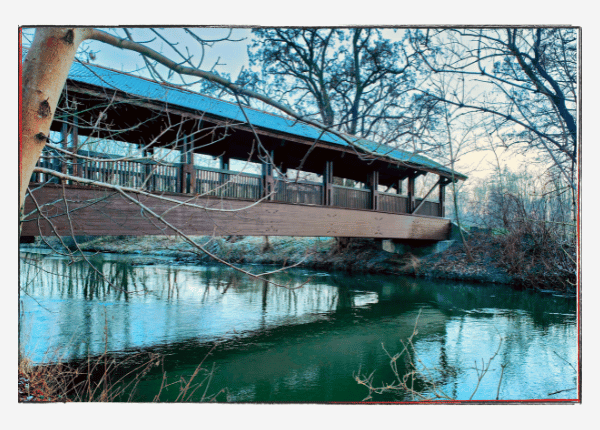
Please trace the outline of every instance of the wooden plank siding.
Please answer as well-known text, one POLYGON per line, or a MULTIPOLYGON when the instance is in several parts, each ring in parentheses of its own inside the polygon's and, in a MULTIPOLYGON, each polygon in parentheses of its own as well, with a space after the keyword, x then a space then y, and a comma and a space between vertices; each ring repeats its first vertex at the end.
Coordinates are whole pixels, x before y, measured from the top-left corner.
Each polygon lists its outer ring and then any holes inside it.
MULTIPOLYGON (((215 211, 178 205, 149 196, 131 195, 160 215, 165 213, 164 218, 187 235, 218 235, 362 237, 391 239, 447 240, 450 229, 450 220, 432 216, 396 214, 363 210, 265 201, 256 204, 251 200, 229 199, 162 193, 169 198, 215 209, 247 209, 231 212, 215 211)), ((43 205, 43 212, 52 222, 59 236, 82 235, 174 235, 173 231, 129 200, 110 190, 74 185, 65 185, 65 196, 69 206, 70 220, 65 214, 62 185, 48 184, 41 188, 32 187, 34 196, 38 204, 43 205)), ((34 213, 22 225, 22 236, 48 236, 53 234, 49 223, 34 213)), ((35 206, 29 196, 26 201, 24 213, 34 212, 35 206)))

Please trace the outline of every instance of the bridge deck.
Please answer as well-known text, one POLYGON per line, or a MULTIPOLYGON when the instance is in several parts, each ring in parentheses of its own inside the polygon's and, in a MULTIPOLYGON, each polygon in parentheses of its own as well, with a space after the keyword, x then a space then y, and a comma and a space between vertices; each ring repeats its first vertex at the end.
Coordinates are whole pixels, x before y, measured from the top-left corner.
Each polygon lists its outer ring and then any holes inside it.
POLYGON ((176 228, 189 235, 309 236, 358 237, 431 240, 444 240, 448 237, 450 226, 448 219, 429 216, 382 212, 365 209, 357 209, 266 201, 223 198, 208 196, 202 197, 165 192, 160 195, 170 200, 159 199, 151 195, 127 194, 147 207, 145 209, 118 193, 110 190, 77 185, 63 185, 49 184, 37 189, 32 183, 32 194, 43 215, 35 211, 36 206, 30 196, 27 200, 24 213, 32 213, 22 225, 22 236, 52 235, 54 230, 59 236, 82 235, 174 235, 175 231, 150 213, 147 208, 176 228))

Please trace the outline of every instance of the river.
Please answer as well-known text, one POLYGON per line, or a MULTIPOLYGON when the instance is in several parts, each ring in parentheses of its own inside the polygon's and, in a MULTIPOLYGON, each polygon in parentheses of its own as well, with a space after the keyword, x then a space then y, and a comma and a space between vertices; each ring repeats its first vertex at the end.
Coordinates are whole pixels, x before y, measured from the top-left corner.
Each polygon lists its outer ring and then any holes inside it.
MULTIPOLYGON (((40 252, 22 252, 20 266, 20 352, 35 363, 79 361, 105 353, 132 366, 157 355, 163 359, 139 380, 130 400, 151 402, 159 392, 161 401, 174 401, 182 393, 177 381, 189 379, 200 363, 211 373, 200 390, 186 393, 193 402, 218 394, 216 400, 238 402, 360 402, 370 393, 354 379, 356 375, 372 375, 372 384, 378 386, 395 381, 389 357, 401 351, 417 325, 411 348, 396 362, 398 376, 403 377, 412 361, 422 375, 415 379, 416 389, 432 395, 432 383, 450 398, 484 400, 572 399, 576 397, 577 339, 577 304, 573 298, 517 290, 504 286, 473 284, 366 274, 325 273, 296 268, 266 276, 269 280, 289 288, 258 281, 223 266, 175 265, 167 259, 127 255, 89 255, 90 264, 40 252), (486 375, 479 381, 478 374, 497 350, 486 375)), ((373 401, 413 400, 405 392, 388 392, 372 396, 373 401)), ((273 267, 245 266, 254 272, 273 271, 273 267)))

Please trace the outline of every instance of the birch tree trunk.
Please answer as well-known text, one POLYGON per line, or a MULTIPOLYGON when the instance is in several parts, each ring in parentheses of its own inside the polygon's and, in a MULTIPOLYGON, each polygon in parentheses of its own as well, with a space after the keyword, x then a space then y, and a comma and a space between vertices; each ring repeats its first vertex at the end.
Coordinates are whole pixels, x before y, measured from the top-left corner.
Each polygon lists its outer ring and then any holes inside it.
POLYGON ((65 83, 77 49, 81 42, 87 38, 90 29, 82 28, 54 28, 37 28, 33 42, 22 65, 21 72, 20 136, 19 147, 19 212, 22 210, 31 175, 45 145, 49 139, 50 128, 61 93, 65 83))

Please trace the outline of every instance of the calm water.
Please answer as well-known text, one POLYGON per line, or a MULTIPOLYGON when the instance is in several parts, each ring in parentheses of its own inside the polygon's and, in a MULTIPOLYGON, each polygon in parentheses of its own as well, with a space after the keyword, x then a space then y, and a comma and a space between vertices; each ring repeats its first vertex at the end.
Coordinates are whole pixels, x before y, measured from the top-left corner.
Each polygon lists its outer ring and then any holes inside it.
MULTIPOLYGON (((150 402, 158 392, 165 372, 168 383, 189 377, 204 358, 204 368, 214 369, 207 394, 226 389, 219 399, 240 402, 315 402, 362 401, 369 393, 352 378, 355 373, 372 374, 375 386, 395 380, 386 351, 394 355, 411 334, 419 316, 412 357, 422 371, 427 368, 436 384, 455 399, 468 399, 477 384, 477 369, 493 355, 503 338, 500 350, 473 399, 496 399, 501 370, 504 366, 500 387, 500 399, 575 398, 576 390, 558 392, 576 387, 577 342, 576 303, 573 299, 513 290, 506 287, 466 284, 386 276, 333 274, 297 270, 271 275, 269 279, 292 286, 307 282, 302 288, 294 290, 277 287, 244 276, 229 269, 213 266, 170 265, 169 260, 154 260, 150 266, 141 257, 92 255, 93 268, 84 262, 69 263, 67 259, 35 253, 21 253, 21 293, 20 348, 34 362, 77 360, 102 353, 106 350, 122 358, 159 352, 164 358, 164 366, 151 371, 139 385, 133 400, 150 402), (98 273, 102 273, 116 288, 109 286, 98 273)), ((161 400, 172 401, 180 390, 173 384, 162 391, 161 400)), ((374 400, 410 399, 399 394, 374 396, 374 400)), ((406 361, 398 360, 399 374, 406 372, 406 361)), ((199 400, 204 388, 192 398, 199 400)))

